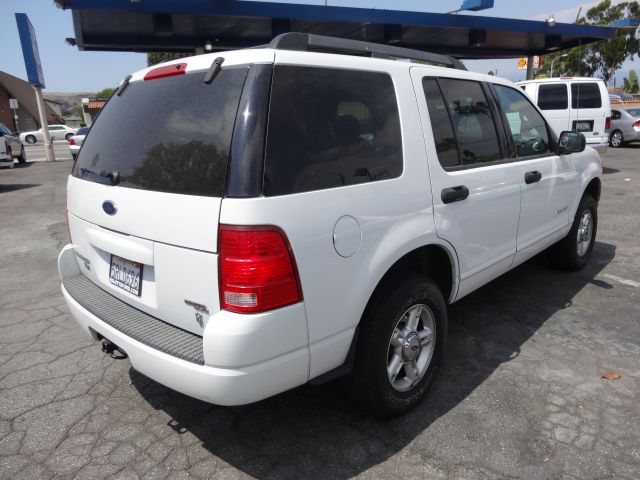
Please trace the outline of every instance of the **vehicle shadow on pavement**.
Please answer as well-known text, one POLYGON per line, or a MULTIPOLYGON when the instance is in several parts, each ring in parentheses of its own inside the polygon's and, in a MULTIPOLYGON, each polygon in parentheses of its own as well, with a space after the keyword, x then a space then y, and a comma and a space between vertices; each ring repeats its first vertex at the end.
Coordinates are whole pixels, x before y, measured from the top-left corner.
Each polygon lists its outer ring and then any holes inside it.
POLYGON ((349 478, 383 462, 402 450, 434 422, 461 403, 501 365, 517 357, 523 344, 555 313, 571 306, 573 297, 588 284, 609 288, 608 284, 595 278, 614 257, 616 246, 596 241, 590 263, 580 272, 570 273, 557 270, 550 266, 544 253, 499 278, 451 306, 449 312, 449 336, 444 364, 425 401, 413 411, 396 420, 378 420, 354 408, 342 394, 337 382, 320 386, 307 385, 255 404, 229 408, 215 406, 195 400, 168 389, 130 369, 132 383, 153 407, 165 412, 173 419, 168 423, 178 434, 190 432, 217 458, 246 474, 259 479, 304 478, 349 478))
POLYGON ((20 190, 36 187, 38 187, 43 186, 40 184, 0 184, 0 194, 20 190))

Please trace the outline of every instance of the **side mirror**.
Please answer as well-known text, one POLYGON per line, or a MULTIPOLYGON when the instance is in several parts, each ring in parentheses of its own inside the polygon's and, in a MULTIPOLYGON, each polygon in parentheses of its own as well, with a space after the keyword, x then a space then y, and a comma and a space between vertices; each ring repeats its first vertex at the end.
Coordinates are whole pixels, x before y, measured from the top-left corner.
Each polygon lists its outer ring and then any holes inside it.
POLYGON ((584 151, 586 144, 586 138, 582 133, 573 131, 563 131, 560 135, 558 142, 558 149, 560 154, 578 153, 584 151))

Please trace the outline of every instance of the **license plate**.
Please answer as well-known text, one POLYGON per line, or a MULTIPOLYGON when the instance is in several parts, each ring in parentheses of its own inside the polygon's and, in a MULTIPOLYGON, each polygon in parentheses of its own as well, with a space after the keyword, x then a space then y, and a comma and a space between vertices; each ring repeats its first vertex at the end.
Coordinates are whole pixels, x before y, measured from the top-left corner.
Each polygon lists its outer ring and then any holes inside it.
POLYGON ((579 132, 589 132, 593 130, 593 121, 574 121, 574 129, 572 130, 579 132))
POLYGON ((110 269, 109 274, 109 282, 130 293, 140 296, 141 294, 143 264, 126 259, 115 255, 111 255, 110 269))

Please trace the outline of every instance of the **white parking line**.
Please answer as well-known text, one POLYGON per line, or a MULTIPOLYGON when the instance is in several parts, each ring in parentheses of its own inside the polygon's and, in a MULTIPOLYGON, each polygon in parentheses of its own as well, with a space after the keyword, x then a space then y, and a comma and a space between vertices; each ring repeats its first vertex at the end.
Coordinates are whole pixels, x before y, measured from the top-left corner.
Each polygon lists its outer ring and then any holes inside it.
POLYGON ((640 282, 635 281, 622 278, 615 275, 608 274, 604 274, 604 277, 618 282, 622 284, 638 288, 640 288, 640 282))

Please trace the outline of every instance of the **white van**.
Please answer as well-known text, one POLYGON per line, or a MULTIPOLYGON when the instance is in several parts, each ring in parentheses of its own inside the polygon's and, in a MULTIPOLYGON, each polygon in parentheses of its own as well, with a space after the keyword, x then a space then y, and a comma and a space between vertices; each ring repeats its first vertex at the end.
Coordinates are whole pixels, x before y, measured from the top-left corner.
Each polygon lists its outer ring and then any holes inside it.
POLYGON ((563 131, 570 130, 581 132, 585 135, 588 145, 601 152, 607 151, 609 140, 609 132, 611 125, 611 108, 607 88, 602 80, 585 77, 562 77, 519 82, 517 84, 522 88, 544 113, 557 136, 563 131))

